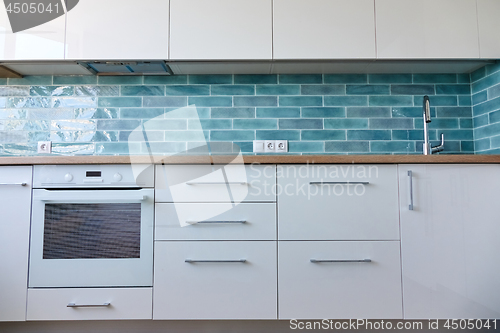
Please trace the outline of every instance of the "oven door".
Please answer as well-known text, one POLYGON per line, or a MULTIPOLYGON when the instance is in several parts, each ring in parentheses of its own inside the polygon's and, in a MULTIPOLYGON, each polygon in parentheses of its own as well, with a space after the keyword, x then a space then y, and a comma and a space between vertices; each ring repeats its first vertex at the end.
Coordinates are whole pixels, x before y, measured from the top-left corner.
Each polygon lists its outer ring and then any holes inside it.
POLYGON ((97 287, 152 286, 154 193, 154 189, 90 190, 56 190, 34 189, 33 196, 32 223, 30 253, 29 287, 97 287))

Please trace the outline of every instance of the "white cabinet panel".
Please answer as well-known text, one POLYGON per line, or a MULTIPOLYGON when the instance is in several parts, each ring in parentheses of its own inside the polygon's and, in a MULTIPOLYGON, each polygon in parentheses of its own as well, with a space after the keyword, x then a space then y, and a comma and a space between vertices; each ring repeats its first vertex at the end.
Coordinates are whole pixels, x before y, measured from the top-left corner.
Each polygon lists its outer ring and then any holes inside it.
POLYGON ((392 165, 292 165, 290 166, 278 166, 278 230, 279 240, 399 240, 398 192, 397 167, 392 165))
POLYGON ((400 167, 401 220, 403 287, 405 318, 409 319, 424 318, 500 318, 500 298, 498 294, 500 287, 500 270, 498 264, 500 225, 498 221, 498 199, 500 195, 500 165, 405 165, 400 167), (409 170, 412 170, 413 210, 408 210, 411 202, 409 170))
POLYGON ((374 4, 373 0, 274 0, 274 30, 273 35, 274 59, 335 59, 358 58, 375 58, 375 31, 374 4))
POLYGON ((279 319, 318 319, 329 318, 334 319, 357 318, 402 318, 402 307, 399 241, 375 242, 319 242, 279 241, 279 269, 278 273, 279 299, 279 319), (319 261, 326 260, 358 260, 371 259, 371 262, 311 262, 311 259, 319 261))
POLYGON ((0 171, 0 204, 1 215, 0 220, 0 321, 21 321, 25 320, 28 261, 29 238, 31 203, 31 192, 32 170, 31 166, 21 166, 15 167, 1 166, 0 171), (25 186, 17 185, 25 182, 25 186))
POLYGON ((500 58, 500 46, 498 33, 500 30, 500 21, 498 18, 500 14, 500 1, 496 0, 477 0, 477 6, 479 38, 480 54, 480 58, 500 58))
POLYGON ((376 22, 377 58, 395 59, 416 58, 479 58, 479 53, 476 8, 476 0, 375 0, 376 22))
POLYGON ((120 60, 135 59, 153 60, 158 59, 168 59, 168 34, 169 0, 143 0, 139 2, 118 0, 82 0, 67 15, 67 48, 66 59, 84 59, 97 60, 116 59, 120 60))
POLYGON ((155 245, 155 270, 153 319, 277 319, 277 297, 276 242, 271 241, 239 242, 222 241, 216 242, 178 242, 157 241, 155 245), (199 260, 213 262, 185 262, 188 260, 195 261, 199 260), (229 261, 234 262, 215 262, 214 261, 229 261))
POLYGON ((272 0, 171 0, 171 8, 170 59, 177 60, 194 60, 209 59, 213 60, 232 59, 272 59, 272 0))

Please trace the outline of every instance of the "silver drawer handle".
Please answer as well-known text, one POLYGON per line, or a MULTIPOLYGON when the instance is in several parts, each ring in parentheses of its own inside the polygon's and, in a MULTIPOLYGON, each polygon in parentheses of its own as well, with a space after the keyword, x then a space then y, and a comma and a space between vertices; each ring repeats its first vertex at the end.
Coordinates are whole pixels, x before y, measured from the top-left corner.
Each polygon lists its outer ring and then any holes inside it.
POLYGON ((373 261, 370 259, 352 260, 326 260, 314 259, 310 259, 310 262, 315 263, 340 263, 345 262, 349 263, 354 262, 352 263, 359 262, 364 262, 368 263, 373 261))
POLYGON ((246 185, 249 183, 245 182, 187 182, 184 184, 189 185, 246 185))
POLYGON ((313 185, 357 185, 361 184, 362 185, 367 185, 371 183, 367 182, 349 182, 351 181, 342 182, 338 181, 340 182, 311 182, 308 184, 313 185))
POLYGON ((233 260, 201 260, 185 259, 185 262, 188 263, 244 263, 248 260, 245 259, 233 260))
POLYGON ((186 221, 187 224, 192 224, 190 225, 199 224, 242 224, 248 222, 244 220, 236 220, 234 221, 186 221))
POLYGON ((22 183, 0 183, 0 186, 25 186, 28 184, 24 182, 22 183))
POLYGON ((79 304, 71 303, 67 304, 67 307, 77 308, 78 307, 108 307, 112 304, 109 302, 101 304, 79 304))
POLYGON ((413 179, 412 170, 408 170, 409 184, 409 198, 410 196, 409 210, 414 210, 413 197, 413 179))
POLYGON ((102 201, 107 202, 108 200, 111 202, 126 202, 124 203, 143 201, 147 199, 148 198, 147 196, 127 197, 115 197, 108 199, 96 200, 77 198, 66 197, 68 196, 64 197, 54 197, 41 199, 42 202, 85 202, 83 203, 98 202, 102 201))

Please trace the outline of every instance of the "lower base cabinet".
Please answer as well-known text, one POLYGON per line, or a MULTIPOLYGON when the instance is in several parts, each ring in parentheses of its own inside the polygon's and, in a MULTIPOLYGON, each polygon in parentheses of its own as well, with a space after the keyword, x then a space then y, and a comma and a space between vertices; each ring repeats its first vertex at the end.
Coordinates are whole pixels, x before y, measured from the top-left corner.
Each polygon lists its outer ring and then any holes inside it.
POLYGON ((152 288, 63 288, 59 289, 28 289, 27 315, 27 320, 111 320, 152 319, 152 288))
POLYGON ((400 241, 350 241, 346 242, 330 241, 280 241, 278 246, 279 260, 278 266, 279 306, 279 319, 325 319, 367 318, 374 319, 386 318, 397 319, 402 318, 402 303, 400 253, 400 241))
POLYGON ((153 319, 159 320, 176 319, 277 319, 277 286, 276 263, 276 241, 156 241, 155 246, 154 303, 153 319))

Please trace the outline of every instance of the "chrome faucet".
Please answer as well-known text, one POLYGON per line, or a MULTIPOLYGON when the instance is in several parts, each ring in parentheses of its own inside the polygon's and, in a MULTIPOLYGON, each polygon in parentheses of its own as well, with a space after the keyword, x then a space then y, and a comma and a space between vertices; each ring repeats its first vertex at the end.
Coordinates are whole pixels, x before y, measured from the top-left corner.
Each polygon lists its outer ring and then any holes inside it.
POLYGON ((423 109, 424 131, 424 135, 423 154, 428 155, 432 154, 436 152, 444 151, 444 133, 441 134, 441 141, 440 145, 433 147, 429 142, 428 123, 432 122, 431 121, 430 110, 430 104, 429 97, 426 95, 423 100, 423 109))

